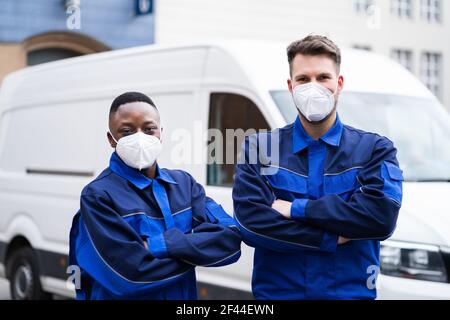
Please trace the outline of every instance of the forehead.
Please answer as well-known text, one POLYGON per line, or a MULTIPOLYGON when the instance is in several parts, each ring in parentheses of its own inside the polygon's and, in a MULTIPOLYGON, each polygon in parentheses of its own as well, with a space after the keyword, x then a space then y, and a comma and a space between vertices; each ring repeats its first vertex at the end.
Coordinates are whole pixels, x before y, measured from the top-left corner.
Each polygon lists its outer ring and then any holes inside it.
POLYGON ((154 107, 147 103, 143 102, 132 102, 121 105, 117 110, 112 116, 111 121, 115 122, 128 121, 134 122, 149 121, 159 122, 160 117, 159 116, 159 112, 154 107))
POLYGON ((337 67, 335 62, 329 57, 325 55, 307 55, 297 54, 292 62, 292 75, 295 76, 301 74, 313 74, 328 73, 337 74, 337 67))

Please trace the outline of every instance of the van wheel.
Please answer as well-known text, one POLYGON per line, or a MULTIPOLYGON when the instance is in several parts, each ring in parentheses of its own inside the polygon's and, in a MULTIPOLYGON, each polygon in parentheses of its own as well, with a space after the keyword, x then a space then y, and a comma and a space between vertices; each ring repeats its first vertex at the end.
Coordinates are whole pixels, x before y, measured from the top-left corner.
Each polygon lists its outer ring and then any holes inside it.
POLYGON ((12 300, 44 300, 52 298, 51 294, 43 291, 41 286, 38 268, 37 265, 37 260, 34 251, 28 247, 23 247, 14 252, 8 264, 9 268, 10 292, 12 300))

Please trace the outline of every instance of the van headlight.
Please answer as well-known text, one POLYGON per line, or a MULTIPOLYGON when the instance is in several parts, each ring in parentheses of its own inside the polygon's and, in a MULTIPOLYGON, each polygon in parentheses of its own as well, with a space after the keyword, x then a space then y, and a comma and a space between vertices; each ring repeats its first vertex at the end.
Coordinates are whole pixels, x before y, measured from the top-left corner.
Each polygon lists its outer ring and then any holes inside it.
POLYGON ((380 255, 381 273, 385 275, 412 279, 448 283, 447 267, 449 250, 443 250, 437 246, 389 240, 381 243, 380 255))

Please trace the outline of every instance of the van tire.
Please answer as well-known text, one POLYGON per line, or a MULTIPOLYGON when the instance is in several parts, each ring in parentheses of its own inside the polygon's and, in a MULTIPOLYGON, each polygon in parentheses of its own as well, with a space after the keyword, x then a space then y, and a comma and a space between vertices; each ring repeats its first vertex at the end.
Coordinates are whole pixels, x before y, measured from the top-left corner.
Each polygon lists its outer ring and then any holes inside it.
POLYGON ((40 281, 40 275, 38 267, 37 258, 35 252, 29 247, 22 247, 15 251, 12 255, 8 262, 9 278, 11 299, 16 300, 47 300, 52 299, 52 295, 43 291, 40 281))

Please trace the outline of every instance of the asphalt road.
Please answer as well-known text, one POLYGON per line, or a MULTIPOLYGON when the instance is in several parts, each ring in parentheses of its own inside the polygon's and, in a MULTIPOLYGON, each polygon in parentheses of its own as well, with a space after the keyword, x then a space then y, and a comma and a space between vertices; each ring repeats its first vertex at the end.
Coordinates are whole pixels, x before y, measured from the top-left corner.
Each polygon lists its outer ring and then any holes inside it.
POLYGON ((9 282, 6 280, 2 278, 0 280, 0 300, 8 300, 10 299, 9 286, 9 282))

